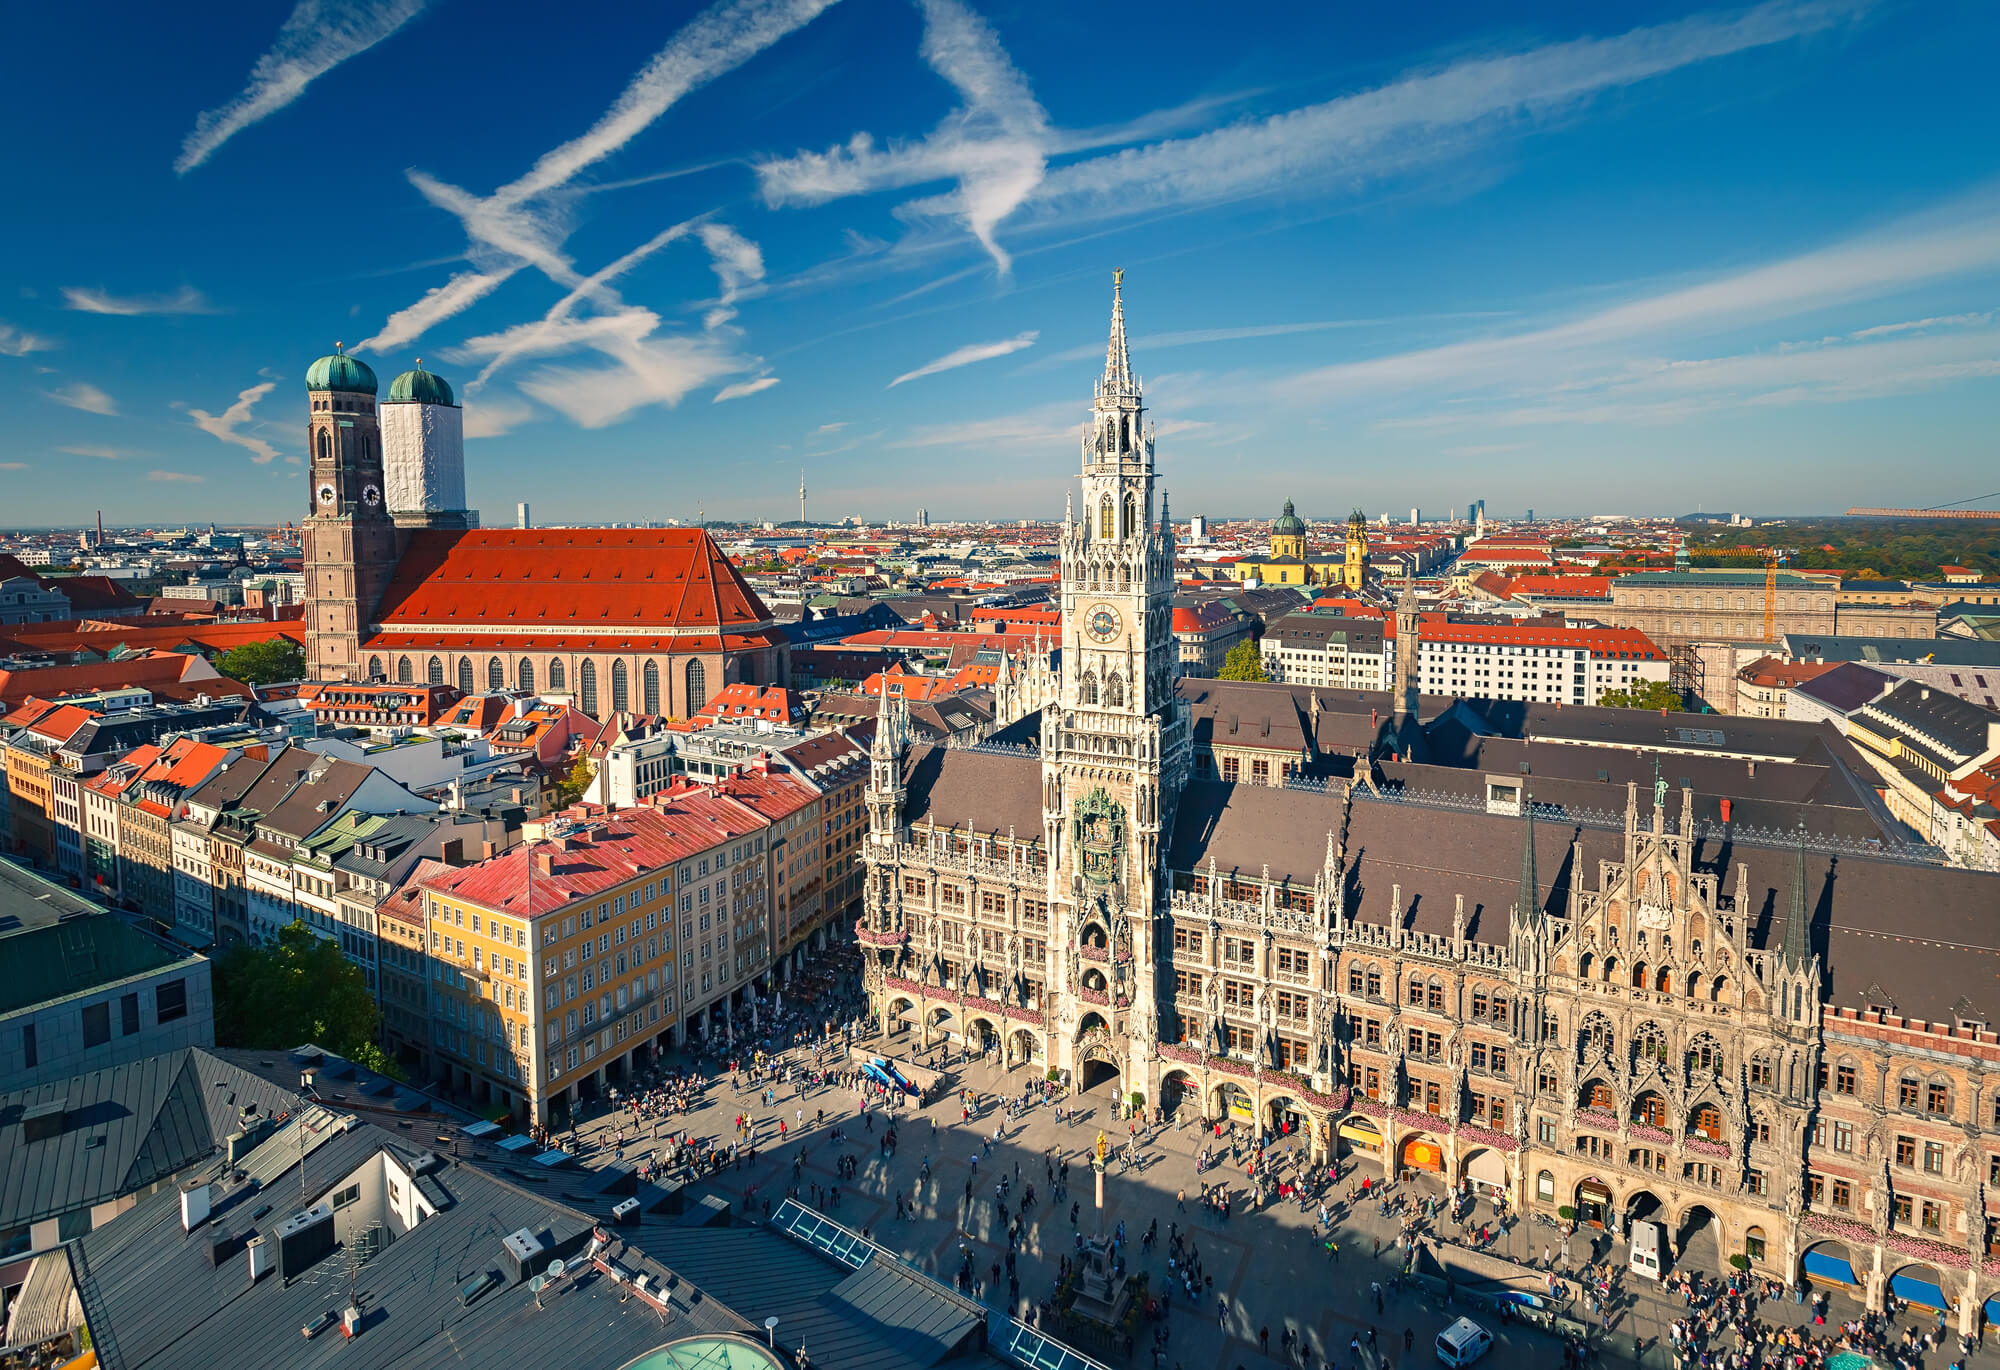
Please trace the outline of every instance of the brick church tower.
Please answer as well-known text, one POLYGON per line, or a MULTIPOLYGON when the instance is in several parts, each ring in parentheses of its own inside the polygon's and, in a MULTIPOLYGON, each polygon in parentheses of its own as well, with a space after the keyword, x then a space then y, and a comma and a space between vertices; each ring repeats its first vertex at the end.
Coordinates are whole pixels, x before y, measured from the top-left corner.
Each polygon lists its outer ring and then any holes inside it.
POLYGON ((303 526, 303 555, 307 605, 305 626, 307 677, 315 681, 360 680, 367 675, 361 661, 361 643, 397 562, 396 530, 385 503, 383 452, 376 405, 377 379, 367 365, 342 353, 337 351, 314 362, 306 374, 309 397, 309 510, 303 526))

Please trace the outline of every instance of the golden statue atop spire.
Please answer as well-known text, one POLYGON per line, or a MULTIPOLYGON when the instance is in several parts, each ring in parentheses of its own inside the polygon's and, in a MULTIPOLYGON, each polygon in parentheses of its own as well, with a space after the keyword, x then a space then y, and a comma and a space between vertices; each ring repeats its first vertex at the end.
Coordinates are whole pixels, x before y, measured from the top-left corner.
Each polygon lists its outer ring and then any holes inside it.
POLYGON ((1114 270, 1114 292, 1116 293, 1122 286, 1123 268, 1118 268, 1114 270))

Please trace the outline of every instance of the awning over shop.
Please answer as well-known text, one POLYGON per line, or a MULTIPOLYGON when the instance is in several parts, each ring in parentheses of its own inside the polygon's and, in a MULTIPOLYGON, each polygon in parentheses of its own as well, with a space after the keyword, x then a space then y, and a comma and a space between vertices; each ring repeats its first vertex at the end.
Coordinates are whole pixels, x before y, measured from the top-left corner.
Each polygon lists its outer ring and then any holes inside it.
POLYGON ((1381 1135, 1375 1130, 1363 1123, 1349 1122, 1341 1125, 1337 1131, 1340 1137, 1365 1148, 1378 1149, 1382 1141, 1381 1135))
POLYGON ((1810 1250, 1804 1254, 1803 1267, 1808 1277, 1854 1286, 1860 1283, 1850 1263, 1845 1259, 1826 1251, 1810 1250))
POLYGON ((1507 1165, 1501 1152, 1488 1148, 1480 1151, 1470 1158, 1466 1168, 1467 1178, 1474 1183, 1492 1187, 1505 1187, 1507 1165))
POLYGON ((1443 1156, 1441 1148, 1433 1143, 1419 1140, 1408 1143, 1404 1149, 1405 1162, 1408 1166, 1435 1172, 1442 1170, 1443 1156))
POLYGON ((1919 1274, 1897 1274, 1891 1277, 1890 1285, 1892 1292, 1911 1303, 1924 1307, 1941 1310, 1947 1307, 1946 1299, 1939 1285, 1919 1274))

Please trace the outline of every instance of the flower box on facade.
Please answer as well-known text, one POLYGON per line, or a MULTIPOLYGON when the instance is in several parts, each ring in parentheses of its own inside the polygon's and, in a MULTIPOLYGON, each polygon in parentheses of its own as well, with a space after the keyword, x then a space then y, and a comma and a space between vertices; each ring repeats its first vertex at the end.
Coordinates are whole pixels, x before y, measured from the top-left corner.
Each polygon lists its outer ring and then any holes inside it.
POLYGON ((1877 1236, 1870 1227, 1863 1223, 1812 1210, 1808 1210, 1803 1216, 1802 1225, 1813 1231, 1864 1247, 1873 1245, 1877 1236))
POLYGON ((1100 963, 1108 961, 1108 953, 1105 947, 1088 944, 1084 944, 1079 947, 1079 953, 1082 959, 1100 963))
POLYGON ((1168 1059, 1185 1064, 1196 1065, 1200 1064, 1200 1053, 1192 1047, 1176 1043, 1164 1043, 1159 1046, 1159 1053, 1168 1059))
POLYGON ((1732 1148, 1726 1144, 1697 1135, 1693 1135, 1684 1139, 1685 1149, 1695 1154, 1721 1159, 1730 1159, 1734 1154, 1732 1148))
POLYGON ((926 988, 918 983, 899 977, 885 976, 884 983, 888 988, 915 996, 924 996, 927 992, 926 988))
POLYGON ((1457 1134, 1461 1139, 1489 1147, 1496 1150, 1511 1153, 1517 1151, 1520 1145, 1519 1138, 1512 1134, 1472 1124, 1464 1124, 1457 1129, 1457 1134))
POLYGON ((1581 1125, 1614 1133, 1620 1131, 1620 1122, 1615 1114, 1602 1110, 1585 1108, 1577 1110, 1576 1121, 1581 1125))
POLYGON ((1003 1005, 1001 1010, 1003 1017, 1010 1021, 1018 1022, 1038 1028, 1044 1026, 1044 1016, 1041 1011, 1035 1009, 1010 1005, 1003 1005))
POLYGON ((1665 1130, 1645 1123, 1633 1122, 1628 1129, 1632 1140, 1649 1142, 1662 1146, 1672 1146, 1673 1136, 1665 1130))
POLYGON ((1939 1241, 1914 1235, 1892 1232, 1884 1239, 1884 1245, 1889 1249, 1903 1255, 1948 1268, 1964 1269, 1970 1266, 1971 1256, 1966 1249, 1953 1247, 1939 1241))
POLYGON ((1377 1100, 1362 1096, 1357 1096, 1352 1099, 1352 1107, 1359 1112, 1378 1119, 1386 1119, 1389 1111, 1387 1105, 1377 1100))
POLYGON ((1098 1006, 1109 1006, 1109 998, 1106 992, 1085 987, 1077 990, 1077 996, 1081 1002, 1098 1006))

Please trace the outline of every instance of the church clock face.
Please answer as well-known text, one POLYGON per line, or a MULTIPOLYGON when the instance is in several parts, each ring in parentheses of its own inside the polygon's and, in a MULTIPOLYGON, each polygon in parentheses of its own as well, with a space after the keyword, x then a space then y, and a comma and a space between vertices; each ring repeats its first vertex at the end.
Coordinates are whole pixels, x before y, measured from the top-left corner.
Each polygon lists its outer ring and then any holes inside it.
POLYGON ((318 501, 323 505, 330 505, 334 502, 336 493, 333 486, 329 483, 320 485, 317 492, 318 501))
POLYGON ((1092 639, 1100 643, 1108 643, 1118 636, 1122 625, 1120 616, 1116 610, 1107 605, 1099 604, 1090 610, 1085 621, 1085 630, 1092 639))
POLYGON ((364 503, 371 507, 378 506, 382 497, 379 488, 372 483, 364 486, 362 494, 364 503))

